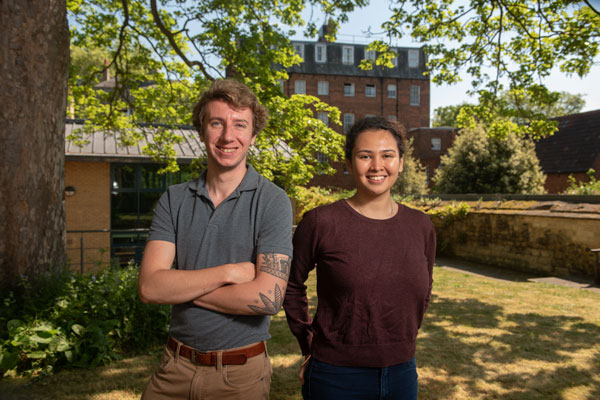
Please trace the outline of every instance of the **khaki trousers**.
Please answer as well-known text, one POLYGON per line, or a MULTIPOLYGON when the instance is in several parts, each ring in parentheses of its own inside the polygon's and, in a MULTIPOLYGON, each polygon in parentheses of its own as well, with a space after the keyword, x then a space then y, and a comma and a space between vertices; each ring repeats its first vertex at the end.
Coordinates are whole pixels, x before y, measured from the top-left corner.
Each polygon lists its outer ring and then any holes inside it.
POLYGON ((165 348, 160 364, 147 385, 142 395, 142 400, 204 400, 208 399, 229 400, 268 400, 272 371, 270 360, 266 351, 259 355, 249 358, 244 365, 222 365, 220 355, 215 366, 198 365, 189 360, 174 354, 169 348, 165 348))

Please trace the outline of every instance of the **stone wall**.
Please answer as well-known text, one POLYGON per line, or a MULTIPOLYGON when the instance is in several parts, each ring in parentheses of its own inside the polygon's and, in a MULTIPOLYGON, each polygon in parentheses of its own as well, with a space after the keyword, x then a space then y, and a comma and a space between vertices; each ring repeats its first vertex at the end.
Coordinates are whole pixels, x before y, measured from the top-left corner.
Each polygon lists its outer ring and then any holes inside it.
POLYGON ((480 203, 470 203, 471 209, 467 216, 446 218, 433 217, 438 235, 438 251, 440 255, 452 256, 468 260, 515 270, 530 272, 541 275, 564 276, 568 275, 594 277, 595 257, 590 248, 600 248, 600 205, 553 203, 535 203, 518 206, 520 207, 498 205, 494 208, 480 203))

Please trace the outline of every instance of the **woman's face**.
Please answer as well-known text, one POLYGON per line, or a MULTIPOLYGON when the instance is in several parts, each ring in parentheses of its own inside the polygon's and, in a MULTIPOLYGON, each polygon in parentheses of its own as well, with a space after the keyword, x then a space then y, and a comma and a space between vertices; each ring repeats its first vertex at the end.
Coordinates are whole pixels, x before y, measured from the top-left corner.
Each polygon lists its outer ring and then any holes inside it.
POLYGON ((403 167, 403 158, 400 156, 397 143, 392 134, 386 130, 368 130, 360 133, 356 139, 354 147, 352 151, 352 159, 347 161, 348 170, 352 173, 358 192, 374 196, 378 196, 389 192, 396 180, 403 167))

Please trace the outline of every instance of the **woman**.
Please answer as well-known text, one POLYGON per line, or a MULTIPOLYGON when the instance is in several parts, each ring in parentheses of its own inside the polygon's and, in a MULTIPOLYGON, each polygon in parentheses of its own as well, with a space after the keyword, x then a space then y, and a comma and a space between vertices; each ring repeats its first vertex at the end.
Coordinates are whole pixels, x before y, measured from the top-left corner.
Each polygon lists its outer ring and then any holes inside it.
POLYGON ((294 234, 294 256, 284 306, 288 323, 306 357, 299 374, 304 399, 417 399, 417 376, 415 360, 416 336, 431 295, 432 273, 435 256, 435 231, 430 219, 423 213, 396 203, 392 199, 390 190, 403 167, 404 139, 397 127, 382 118, 372 117, 359 120, 347 135, 345 153, 347 166, 356 184, 356 194, 350 198, 311 210, 304 215, 294 234), (318 305, 314 320, 309 316, 305 280, 316 264, 318 305))

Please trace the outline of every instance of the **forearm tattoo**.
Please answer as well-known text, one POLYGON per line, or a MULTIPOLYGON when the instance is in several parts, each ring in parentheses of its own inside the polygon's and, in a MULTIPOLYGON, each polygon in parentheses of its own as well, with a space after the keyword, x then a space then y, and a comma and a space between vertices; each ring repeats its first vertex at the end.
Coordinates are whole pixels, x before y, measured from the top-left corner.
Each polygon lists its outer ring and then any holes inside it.
MULTIPOLYGON (((283 301, 283 295, 281 290, 279 286, 275 283, 274 293, 269 291, 270 294, 273 293, 274 297, 272 301, 266 294, 260 293, 259 294, 264 306, 262 307, 254 305, 247 305, 251 310, 259 314, 265 314, 274 315, 278 312, 282 305, 283 301)), ((255 301, 258 303, 258 300, 255 301)))
POLYGON ((289 276, 290 272, 291 257, 275 253, 268 253, 263 255, 262 260, 259 267, 261 272, 265 272, 281 279, 287 281, 289 276))

